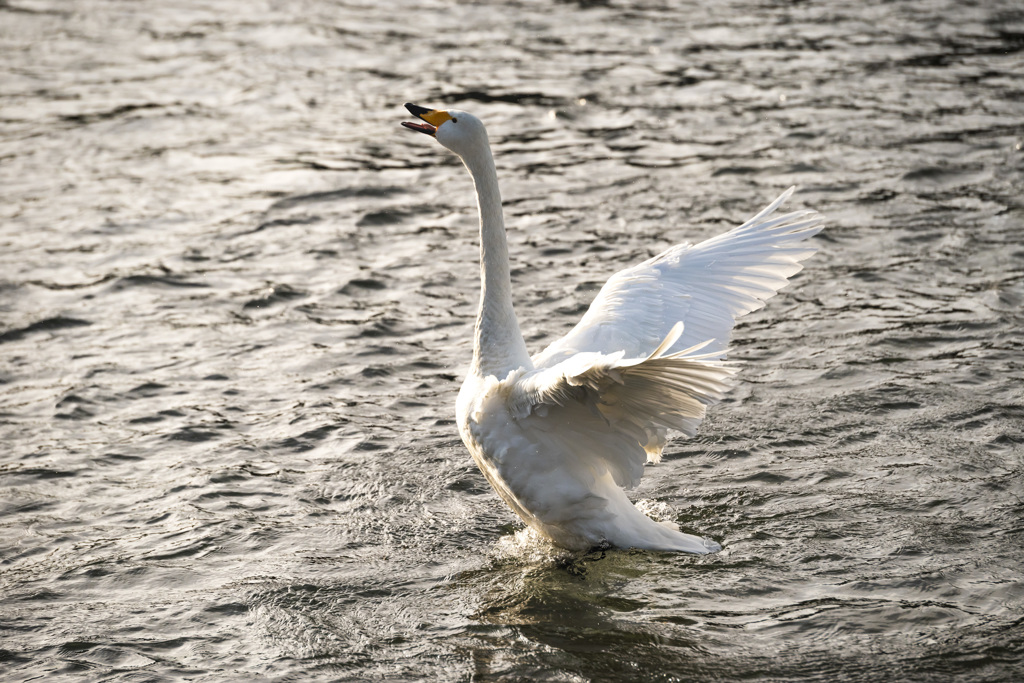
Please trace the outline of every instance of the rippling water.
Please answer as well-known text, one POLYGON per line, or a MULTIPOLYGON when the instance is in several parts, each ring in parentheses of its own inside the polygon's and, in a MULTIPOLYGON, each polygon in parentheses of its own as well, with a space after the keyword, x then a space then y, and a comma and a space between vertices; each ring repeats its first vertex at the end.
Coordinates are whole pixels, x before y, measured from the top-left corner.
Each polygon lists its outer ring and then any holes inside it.
POLYGON ((1011 680, 1024 664, 1022 457, 1024 453, 1024 12, 1018 2, 591 2, 205 2, 5 0, 0 3, 0 485, 0 668, 4 679, 199 680, 1011 680), (571 328, 607 275, 676 242, 702 240, 743 220, 792 183, 801 187, 790 206, 816 208, 830 217, 816 256, 785 292, 737 328, 734 357, 745 364, 739 384, 691 441, 676 441, 635 494, 650 512, 724 543, 723 553, 708 557, 619 551, 567 556, 528 536, 475 469, 456 436, 452 405, 468 359, 477 292, 475 209, 468 175, 432 141, 400 129, 403 101, 470 109, 489 124, 506 200, 517 307, 533 351, 571 328))

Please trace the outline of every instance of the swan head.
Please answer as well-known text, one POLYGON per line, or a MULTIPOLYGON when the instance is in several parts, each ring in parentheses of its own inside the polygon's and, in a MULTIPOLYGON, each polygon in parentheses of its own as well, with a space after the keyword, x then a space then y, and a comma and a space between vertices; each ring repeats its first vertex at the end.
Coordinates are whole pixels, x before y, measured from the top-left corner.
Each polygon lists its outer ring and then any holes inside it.
POLYGON ((425 123, 403 122, 402 125, 411 130, 427 134, 436 138, 440 144, 464 159, 489 147, 486 131, 482 122, 474 116, 466 112, 455 110, 433 110, 407 103, 406 107, 410 113, 422 120, 425 123))

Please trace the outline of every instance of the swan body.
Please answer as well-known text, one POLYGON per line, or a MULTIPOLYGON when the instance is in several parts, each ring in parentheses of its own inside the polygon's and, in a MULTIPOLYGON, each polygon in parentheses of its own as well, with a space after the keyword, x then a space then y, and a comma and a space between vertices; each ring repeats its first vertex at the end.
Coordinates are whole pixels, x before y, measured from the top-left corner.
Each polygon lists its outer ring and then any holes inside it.
POLYGON ((532 358, 527 351, 513 307, 507 245, 496 171, 484 125, 469 113, 453 110, 432 110, 407 103, 408 110, 424 122, 404 122, 405 127, 431 135, 462 159, 473 179, 477 194, 481 235, 481 297, 475 330, 473 359, 456 404, 457 423, 462 440, 493 489, 524 522, 559 546, 576 550, 602 545, 706 554, 721 549, 716 542, 681 532, 672 523, 654 521, 632 505, 624 490, 638 484, 646 461, 658 462, 670 430, 693 436, 709 405, 721 399, 735 368, 724 360, 735 319, 762 306, 803 266, 799 264, 816 250, 802 241, 821 230, 823 218, 811 210, 775 216, 776 209, 791 195, 793 187, 743 225, 697 245, 682 244, 610 277, 576 328, 532 358))

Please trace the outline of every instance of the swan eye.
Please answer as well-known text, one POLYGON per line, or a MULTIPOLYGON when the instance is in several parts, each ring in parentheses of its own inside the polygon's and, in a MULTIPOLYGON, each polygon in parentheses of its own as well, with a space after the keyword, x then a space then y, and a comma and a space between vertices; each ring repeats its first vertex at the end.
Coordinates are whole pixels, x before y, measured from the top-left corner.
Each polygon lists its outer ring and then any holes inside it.
POLYGON ((458 118, 452 117, 451 120, 453 123, 457 123, 458 118))

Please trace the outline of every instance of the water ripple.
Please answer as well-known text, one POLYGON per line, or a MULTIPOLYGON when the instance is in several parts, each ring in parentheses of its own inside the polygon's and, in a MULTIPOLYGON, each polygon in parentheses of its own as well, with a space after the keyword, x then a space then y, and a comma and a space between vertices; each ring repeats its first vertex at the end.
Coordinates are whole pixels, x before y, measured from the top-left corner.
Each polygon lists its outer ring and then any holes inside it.
POLYGON ((225 677, 330 680, 1015 680, 1021 667, 1022 341, 1024 180, 1020 102, 1024 15, 1015 3, 691 3, 684 8, 662 2, 362 3, 78 3, 0 1, 0 46, 7 68, 0 92, 0 431, 2 650, 6 678, 221 680, 225 677), (487 121, 502 181, 518 311, 531 350, 569 330, 609 275, 676 242, 703 240, 739 222, 790 183, 801 186, 795 201, 830 217, 816 255, 778 298, 743 322, 732 341, 741 379, 692 440, 674 442, 634 495, 651 514, 720 539, 725 551, 705 558, 622 551, 565 554, 520 529, 461 449, 451 411, 469 355, 476 309, 478 248, 471 183, 452 156, 398 127, 408 101, 472 109, 487 121))

